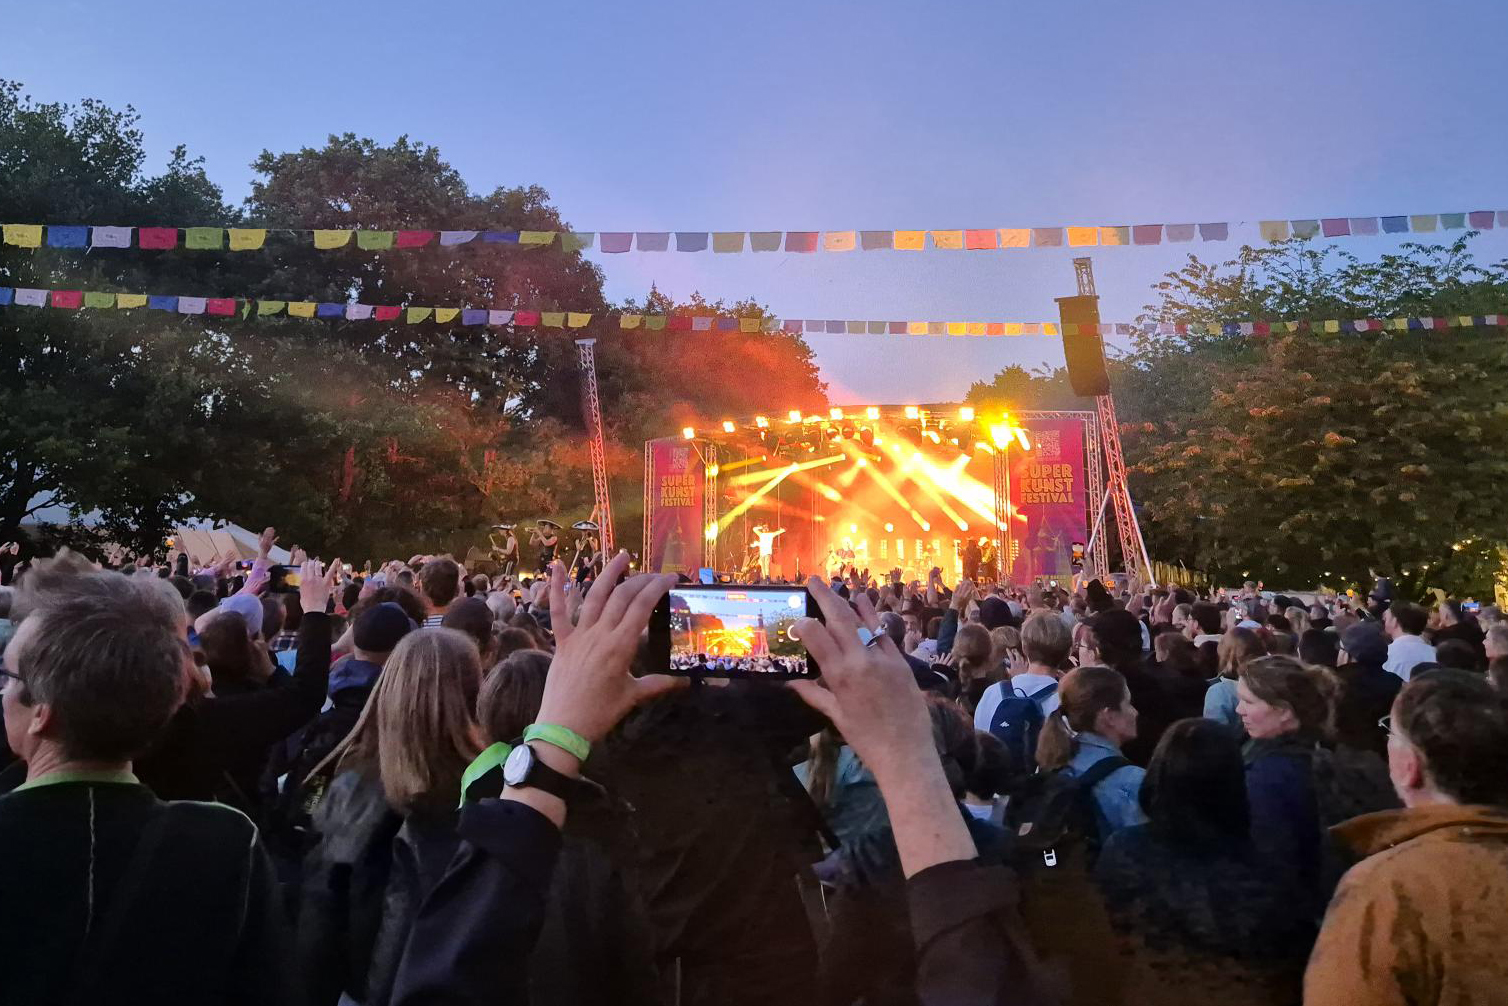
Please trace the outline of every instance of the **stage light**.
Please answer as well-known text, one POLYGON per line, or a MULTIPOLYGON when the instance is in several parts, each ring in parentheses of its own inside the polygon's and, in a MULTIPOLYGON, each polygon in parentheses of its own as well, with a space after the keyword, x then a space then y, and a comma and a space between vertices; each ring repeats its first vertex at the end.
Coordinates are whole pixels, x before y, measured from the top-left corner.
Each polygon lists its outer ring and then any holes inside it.
POLYGON ((996 447, 1004 447, 1013 437, 1011 427, 1005 423, 992 424, 989 429, 990 435, 993 442, 996 447))
POLYGON ((724 420, 722 424, 722 428, 725 433, 733 433, 735 429, 735 424, 730 420, 724 420))
POLYGON ((880 415, 880 411, 878 407, 871 406, 866 409, 866 415, 869 420, 877 420, 880 415))
POLYGON ((1028 438, 1026 430, 1020 427, 1016 427, 1014 431, 1017 439, 1022 449, 1028 451, 1032 450, 1032 446, 1028 438))
POLYGON ((965 406, 959 409, 959 420, 963 422, 972 422, 975 417, 975 411, 973 407, 965 406))
POLYGON ((924 520, 920 522, 921 529, 928 532, 931 530, 931 526, 929 522, 924 520))
POLYGON ((827 439, 836 441, 841 435, 839 428, 835 426, 830 425, 825 428, 825 435, 827 439))
POLYGON ((884 445, 884 440, 879 437, 873 437, 873 446, 879 447, 884 445))
POLYGON ((906 406, 904 410, 905 418, 914 420, 919 418, 919 410, 917 406, 906 406))
POLYGON ((887 522, 884 526, 887 533, 894 533, 894 527, 893 523, 887 522))
POLYGON ((800 423, 802 420, 802 413, 798 410, 790 410, 788 413, 788 422, 793 423, 800 423))
POLYGON ((934 430, 928 430, 924 435, 935 444, 941 444, 941 438, 939 433, 934 430))
POLYGON ((720 471, 720 467, 716 464, 712 464, 707 467, 706 473, 708 477, 716 477, 720 471))
POLYGON ((856 524, 849 524, 849 531, 851 534, 855 534, 859 531, 856 524))
POLYGON ((866 468, 868 463, 866 459, 862 457, 856 460, 856 466, 860 468, 866 468))
POLYGON ((855 427, 852 423, 845 423, 841 428, 842 436, 846 439, 855 439, 857 435, 855 427))
POLYGON ((769 422, 767 418, 763 416, 755 416, 755 426, 763 430, 769 426, 769 422))
POLYGON ((840 420, 844 418, 844 411, 840 408, 831 408, 829 414, 831 420, 840 420))
POLYGON ((716 521, 708 524, 705 530, 705 536, 708 541, 715 541, 719 534, 719 529, 716 521))
POLYGON ((866 448, 874 446, 876 442, 872 428, 864 427, 859 430, 858 439, 866 448))
POLYGON ((682 432, 684 439, 691 440, 695 438, 695 430, 691 427, 685 427, 682 432))

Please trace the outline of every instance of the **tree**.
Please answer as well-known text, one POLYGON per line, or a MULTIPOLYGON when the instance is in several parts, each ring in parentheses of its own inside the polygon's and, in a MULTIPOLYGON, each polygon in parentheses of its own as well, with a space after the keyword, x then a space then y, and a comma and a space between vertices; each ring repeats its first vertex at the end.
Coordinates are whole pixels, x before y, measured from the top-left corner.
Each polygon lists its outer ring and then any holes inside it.
MULTIPOLYGON (((1508 505, 1497 486, 1508 470, 1508 410, 1500 393, 1508 374, 1508 346, 1497 331, 1461 330, 1346 334, 1303 331, 1265 338, 1224 336, 1146 337, 1116 387, 1134 495, 1145 507, 1145 530, 1153 553, 1201 568, 1222 568, 1289 584, 1367 584, 1373 572, 1398 578, 1406 591, 1434 585, 1478 593, 1490 589, 1508 524, 1508 505)), ((1162 282, 1148 316, 1158 321, 1216 321, 1478 315, 1497 312, 1508 300, 1508 270, 1473 263, 1465 238, 1445 247, 1411 245, 1374 263, 1292 242, 1274 248, 1244 249, 1238 259, 1216 268, 1194 260, 1162 282)))

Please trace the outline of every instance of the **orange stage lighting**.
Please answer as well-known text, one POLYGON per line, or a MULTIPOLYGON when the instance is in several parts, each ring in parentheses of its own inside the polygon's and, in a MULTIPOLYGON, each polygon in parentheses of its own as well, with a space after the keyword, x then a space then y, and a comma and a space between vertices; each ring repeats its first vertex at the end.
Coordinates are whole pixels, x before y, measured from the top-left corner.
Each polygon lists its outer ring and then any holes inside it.
POLYGON ((724 420, 722 423, 722 428, 725 433, 733 433, 735 430, 735 424, 730 420, 724 420))
POLYGON ((683 437, 687 440, 691 440, 695 438, 695 430, 691 427, 687 427, 682 430, 683 437))

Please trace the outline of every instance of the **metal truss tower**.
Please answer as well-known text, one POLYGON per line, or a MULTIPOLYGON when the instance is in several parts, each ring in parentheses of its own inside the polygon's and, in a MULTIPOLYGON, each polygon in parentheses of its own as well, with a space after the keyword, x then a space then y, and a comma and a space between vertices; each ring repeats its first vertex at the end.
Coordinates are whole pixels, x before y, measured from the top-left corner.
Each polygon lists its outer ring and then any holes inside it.
POLYGON ((594 352, 595 339, 576 340, 583 387, 583 409, 588 431, 595 503, 599 521, 602 555, 608 559, 617 551, 616 545, 606 467, 604 438, 594 352))

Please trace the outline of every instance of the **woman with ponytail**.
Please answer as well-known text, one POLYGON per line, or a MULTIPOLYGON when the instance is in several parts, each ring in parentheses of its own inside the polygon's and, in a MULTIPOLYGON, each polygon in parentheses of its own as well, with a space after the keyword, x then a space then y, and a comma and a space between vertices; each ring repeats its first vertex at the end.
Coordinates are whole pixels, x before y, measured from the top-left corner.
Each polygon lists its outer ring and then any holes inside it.
POLYGON ((1145 770, 1126 761, 1121 747, 1137 736, 1137 713, 1124 677, 1116 671, 1102 666, 1084 666, 1070 672, 1061 679, 1058 692, 1060 704, 1047 719, 1037 743, 1037 764, 1044 771, 1061 771, 1070 776, 1102 775, 1091 788, 1101 842, 1118 830, 1146 822, 1138 799, 1145 770))

